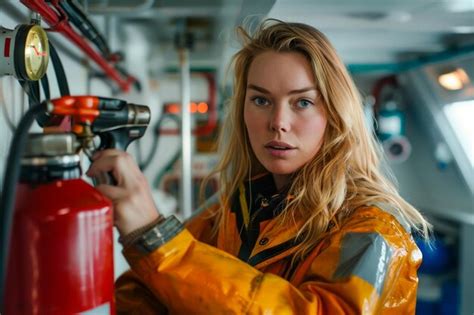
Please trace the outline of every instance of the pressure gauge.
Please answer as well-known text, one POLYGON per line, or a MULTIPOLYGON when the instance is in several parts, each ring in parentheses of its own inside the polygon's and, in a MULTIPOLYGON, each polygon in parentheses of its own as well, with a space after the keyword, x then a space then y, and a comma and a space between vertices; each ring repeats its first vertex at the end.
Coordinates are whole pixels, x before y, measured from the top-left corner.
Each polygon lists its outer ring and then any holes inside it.
POLYGON ((21 80, 38 81, 46 73, 49 60, 49 50, 48 39, 45 31, 38 25, 18 25, 13 31, 0 26, 0 53, 4 50, 0 58, 0 75, 12 75, 21 80))

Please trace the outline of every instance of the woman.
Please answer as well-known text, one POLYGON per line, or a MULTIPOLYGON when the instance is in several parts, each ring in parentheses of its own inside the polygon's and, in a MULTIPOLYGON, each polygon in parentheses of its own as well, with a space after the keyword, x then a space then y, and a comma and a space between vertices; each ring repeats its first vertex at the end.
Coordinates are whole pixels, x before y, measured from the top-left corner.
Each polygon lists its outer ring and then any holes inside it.
POLYGON ((410 228, 428 236, 429 225, 417 211, 400 197, 391 183, 384 177, 379 168, 378 146, 364 124, 361 100, 344 66, 323 34, 308 25, 267 20, 252 38, 241 29, 245 45, 234 57, 234 93, 220 140, 222 158, 216 170, 220 175, 221 193, 219 199, 190 221, 185 228, 173 217, 163 219, 156 210, 143 176, 127 154, 116 151, 105 151, 98 154, 88 174, 92 176, 105 171, 112 171, 118 181, 118 187, 102 186, 97 188, 113 200, 116 211, 116 225, 121 233, 125 256, 133 269, 119 278, 116 284, 117 309, 119 314, 154 314, 163 311, 178 314, 299 314, 414 313, 417 283, 417 269, 421 262, 421 254, 410 236, 410 228))

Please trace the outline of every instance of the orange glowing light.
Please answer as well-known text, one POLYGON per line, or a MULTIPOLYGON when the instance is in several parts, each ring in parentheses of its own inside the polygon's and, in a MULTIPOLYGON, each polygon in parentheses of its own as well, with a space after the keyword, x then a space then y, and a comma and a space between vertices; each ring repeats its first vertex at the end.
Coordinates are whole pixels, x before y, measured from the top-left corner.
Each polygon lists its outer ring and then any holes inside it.
POLYGON ((197 111, 200 113, 206 113, 208 110, 208 104, 204 102, 200 102, 197 107, 197 111))
POLYGON ((197 104, 195 102, 191 102, 190 107, 190 109, 191 113, 195 113, 197 110, 197 104))
MULTIPOLYGON (((200 103, 192 102, 189 105, 189 111, 192 113, 199 113, 203 114, 208 112, 208 104, 204 102, 198 102, 200 103)), ((179 114, 181 111, 181 105, 176 103, 172 103, 166 105, 165 109, 167 113, 175 114, 179 114)))
POLYGON ((169 105, 168 106, 168 112, 172 114, 178 114, 180 111, 179 105, 174 103, 169 105))

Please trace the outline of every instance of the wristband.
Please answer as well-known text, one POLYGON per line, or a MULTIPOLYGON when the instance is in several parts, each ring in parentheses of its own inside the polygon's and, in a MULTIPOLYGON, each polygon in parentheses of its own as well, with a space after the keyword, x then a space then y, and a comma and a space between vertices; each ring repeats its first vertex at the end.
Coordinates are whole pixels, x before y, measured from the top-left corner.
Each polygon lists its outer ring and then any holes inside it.
POLYGON ((184 229, 184 225, 173 215, 171 215, 160 223, 156 225, 141 235, 132 245, 139 250, 144 253, 150 253, 161 246, 166 243, 173 238, 178 234, 184 229))
POLYGON ((122 245, 125 248, 129 247, 132 244, 144 233, 158 224, 165 220, 165 219, 161 214, 158 218, 148 224, 133 231, 123 236, 119 236, 119 241, 122 245))

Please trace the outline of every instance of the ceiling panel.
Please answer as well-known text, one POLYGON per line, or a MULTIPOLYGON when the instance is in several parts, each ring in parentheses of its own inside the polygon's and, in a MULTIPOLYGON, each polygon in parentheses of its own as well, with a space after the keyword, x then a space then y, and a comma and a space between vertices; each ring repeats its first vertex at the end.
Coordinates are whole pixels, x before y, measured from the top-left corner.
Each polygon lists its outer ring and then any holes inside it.
MULTIPOLYGON (((346 63, 380 63, 389 61, 394 62, 402 61, 400 57, 415 54, 430 54, 446 50, 447 37, 462 33, 474 34, 474 0, 456 0, 449 1, 437 0, 368 0, 364 1, 342 0, 295 0, 278 0, 268 15, 275 18, 290 21, 307 23, 323 31, 333 43, 346 63)), ((451 40, 449 46, 457 44, 451 40)))
POLYGON ((192 65, 204 65, 221 69, 228 64, 230 56, 239 48, 234 32, 235 26, 244 22, 248 25, 269 17, 290 21, 307 23, 323 31, 330 39, 346 63, 350 64, 385 63, 395 63, 419 56, 435 54, 460 45, 474 44, 474 0, 257 0, 144 0, 140 1, 126 0, 89 0, 84 2, 90 13, 117 16, 127 24, 142 24, 143 31, 156 48, 154 52, 164 54, 163 58, 171 65, 176 64, 178 60, 173 57, 173 38, 180 29, 178 25, 182 25, 195 36, 197 43, 191 58, 192 65), (128 8, 128 14, 118 14, 114 12, 122 8, 128 8), (145 6, 150 6, 144 10, 132 10, 145 6))

